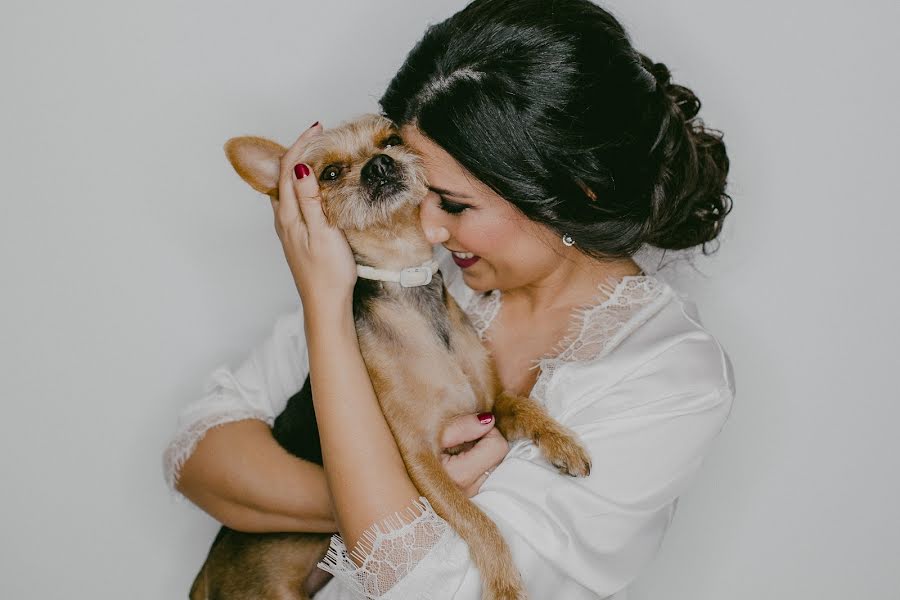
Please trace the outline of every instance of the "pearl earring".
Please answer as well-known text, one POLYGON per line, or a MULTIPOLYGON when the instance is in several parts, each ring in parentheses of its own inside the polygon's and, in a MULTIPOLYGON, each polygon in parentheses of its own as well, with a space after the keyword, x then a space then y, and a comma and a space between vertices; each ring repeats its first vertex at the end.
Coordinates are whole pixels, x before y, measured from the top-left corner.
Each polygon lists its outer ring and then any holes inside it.
POLYGON ((575 242, 574 240, 569 234, 565 233, 567 234, 563 234, 562 239, 564 245, 568 247, 574 246, 575 242))

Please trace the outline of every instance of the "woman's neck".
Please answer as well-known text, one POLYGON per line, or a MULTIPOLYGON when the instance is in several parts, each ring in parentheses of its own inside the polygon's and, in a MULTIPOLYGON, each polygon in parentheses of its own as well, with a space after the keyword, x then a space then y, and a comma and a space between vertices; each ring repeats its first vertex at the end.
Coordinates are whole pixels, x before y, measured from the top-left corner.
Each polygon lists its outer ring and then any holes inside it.
POLYGON ((537 316, 558 310, 569 310, 574 307, 594 302, 598 296, 598 288, 611 278, 615 279, 643 274, 641 268, 630 258, 615 259, 602 261, 579 254, 570 260, 560 261, 554 269, 538 279, 520 287, 502 290, 504 306, 515 305, 520 314, 537 316))

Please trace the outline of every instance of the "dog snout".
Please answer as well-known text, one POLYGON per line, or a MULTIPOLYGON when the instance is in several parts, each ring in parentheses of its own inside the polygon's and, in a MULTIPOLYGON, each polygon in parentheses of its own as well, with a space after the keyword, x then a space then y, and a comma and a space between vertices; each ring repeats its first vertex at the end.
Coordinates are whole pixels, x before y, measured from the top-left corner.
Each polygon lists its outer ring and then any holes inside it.
POLYGON ((396 180, 397 170, 395 161, 389 156, 385 154, 378 154, 369 160, 364 166, 361 171, 361 176, 364 182, 368 184, 374 184, 388 182, 396 180))

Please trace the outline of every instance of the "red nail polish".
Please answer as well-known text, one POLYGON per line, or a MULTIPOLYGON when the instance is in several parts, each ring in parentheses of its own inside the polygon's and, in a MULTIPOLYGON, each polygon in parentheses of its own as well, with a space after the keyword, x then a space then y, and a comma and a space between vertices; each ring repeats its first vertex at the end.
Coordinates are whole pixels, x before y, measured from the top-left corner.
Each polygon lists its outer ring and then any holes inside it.
POLYGON ((481 424, 486 424, 490 423, 493 419, 493 414, 490 412, 483 412, 476 415, 481 424))
POLYGON ((310 174, 310 169, 306 165, 302 163, 298 163, 294 168, 294 172, 297 179, 302 179, 310 174))

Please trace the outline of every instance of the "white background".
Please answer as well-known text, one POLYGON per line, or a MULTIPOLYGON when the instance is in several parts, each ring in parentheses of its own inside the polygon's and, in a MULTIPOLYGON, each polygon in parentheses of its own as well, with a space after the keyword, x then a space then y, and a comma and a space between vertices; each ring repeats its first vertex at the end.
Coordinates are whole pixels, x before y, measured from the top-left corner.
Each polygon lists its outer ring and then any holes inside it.
MULTIPOLYGON (((0 598, 9 599, 183 599, 218 525, 188 503, 172 503, 163 482, 160 457, 181 406, 200 393, 201 382, 217 364, 238 361, 268 332, 276 315, 294 305, 295 291, 273 228, 270 204, 235 176, 221 148, 228 137, 256 133, 288 144, 317 118, 327 126, 375 108, 378 96, 426 26, 464 6, 461 0, 285 2, 157 2, 5 0, 0 8, 0 325, 3 408, 0 427, 0 598)), ((898 2, 618 0, 607 3, 631 33, 637 48, 671 67, 675 81, 691 87, 703 101, 702 118, 726 134, 734 208, 715 258, 696 260, 698 272, 684 274, 679 285, 697 301, 704 322, 729 351, 736 369, 737 396, 732 415, 690 492, 685 495, 660 553, 634 588, 635 600, 890 599, 900 598, 898 392, 898 225, 898 2)))

